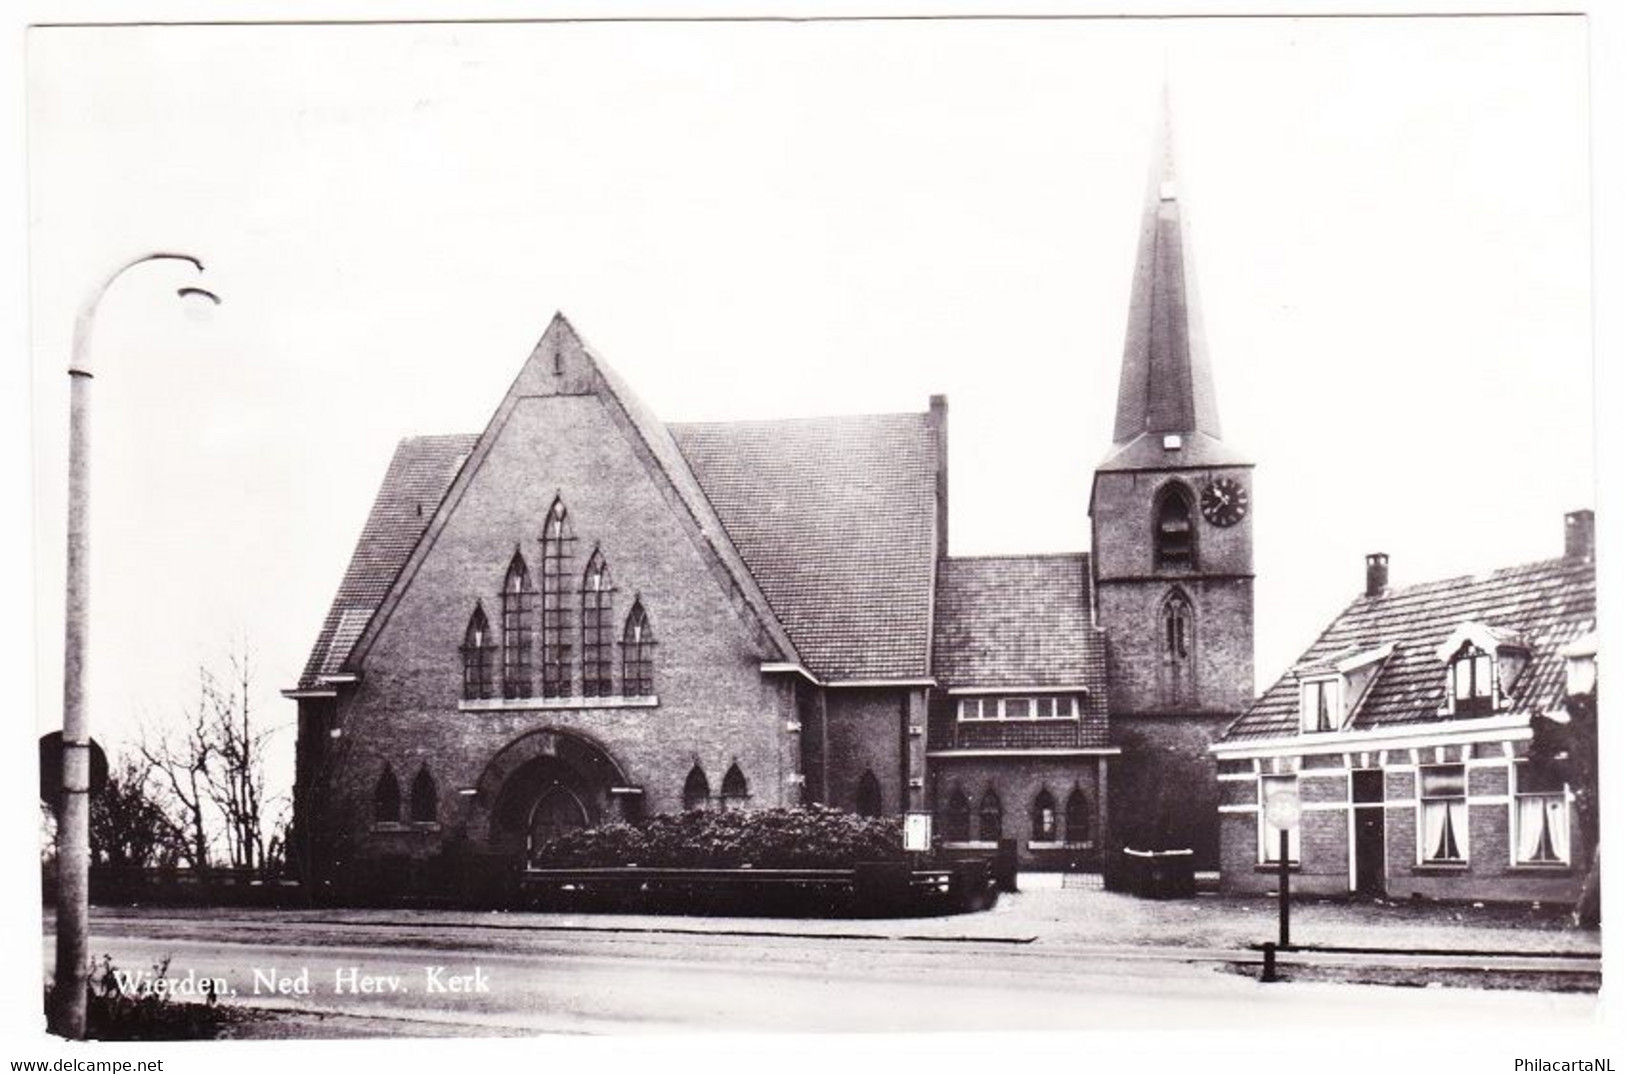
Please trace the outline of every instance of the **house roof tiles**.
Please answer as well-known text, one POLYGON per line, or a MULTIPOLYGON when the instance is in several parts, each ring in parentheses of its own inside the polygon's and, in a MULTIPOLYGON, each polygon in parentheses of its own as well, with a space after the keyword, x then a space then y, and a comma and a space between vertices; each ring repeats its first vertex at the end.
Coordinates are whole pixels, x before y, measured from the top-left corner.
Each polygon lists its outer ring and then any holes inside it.
POLYGON ((1395 647, 1356 711, 1350 729, 1357 730, 1443 721, 1446 698, 1446 668, 1438 659, 1437 649, 1462 624, 1481 623, 1497 635, 1530 646, 1529 662, 1511 686, 1506 711, 1529 715, 1558 706, 1563 698, 1565 670, 1561 648, 1595 629, 1595 566, 1588 560, 1563 558, 1390 590, 1374 596, 1362 596, 1351 603, 1275 685, 1228 728, 1222 740, 1232 742, 1296 734, 1299 714, 1298 678, 1329 663, 1331 657, 1352 647, 1369 648, 1391 641, 1395 647))

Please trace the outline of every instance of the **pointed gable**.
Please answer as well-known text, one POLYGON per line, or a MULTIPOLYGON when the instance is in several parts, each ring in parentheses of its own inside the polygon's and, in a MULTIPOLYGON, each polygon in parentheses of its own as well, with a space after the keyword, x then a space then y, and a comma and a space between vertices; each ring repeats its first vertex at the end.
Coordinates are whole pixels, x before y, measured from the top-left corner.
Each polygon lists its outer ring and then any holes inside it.
POLYGON ((345 660, 346 669, 354 671, 378 635, 502 431, 521 400, 557 396, 597 396, 643 460, 711 568, 714 577, 736 609, 753 628, 770 659, 799 661, 799 654, 727 534, 665 427, 654 418, 601 357, 588 347, 562 314, 557 313, 520 371, 427 524, 414 535, 414 544, 384 593, 375 598, 367 625, 345 660))

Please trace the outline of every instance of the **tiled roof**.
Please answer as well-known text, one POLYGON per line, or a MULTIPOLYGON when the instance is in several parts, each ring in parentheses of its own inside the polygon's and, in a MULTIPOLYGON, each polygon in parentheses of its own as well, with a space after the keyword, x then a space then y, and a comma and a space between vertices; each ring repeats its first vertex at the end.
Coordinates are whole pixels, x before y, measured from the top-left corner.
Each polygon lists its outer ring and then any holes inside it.
POLYGON ((299 682, 300 689, 316 686, 321 676, 336 674, 408 558, 478 438, 473 435, 441 435, 404 439, 398 446, 299 682))
POLYGON ((668 427, 707 497, 809 670, 820 678, 838 680, 917 678, 927 675, 935 533, 936 437, 927 413, 672 425, 668 427))
POLYGON ((936 676, 943 687, 1054 686, 1080 683, 1105 694, 1104 650, 1100 631, 1089 623, 1089 563, 1087 554, 967 557, 943 560, 938 573, 938 605, 934 647, 936 676))
POLYGON ((1529 663, 1512 686, 1506 711, 1531 715, 1561 703, 1566 673, 1561 647, 1592 632, 1595 624, 1595 566, 1582 559, 1556 559, 1465 577, 1414 585, 1354 600, 1289 671, 1225 732, 1224 742, 1289 735, 1298 730, 1298 676, 1350 647, 1366 649, 1391 641, 1396 645, 1359 707, 1350 729, 1356 730, 1448 720, 1439 713, 1445 703, 1446 671, 1435 650, 1461 625, 1476 622, 1490 627, 1497 636, 1519 639, 1531 647, 1529 663))

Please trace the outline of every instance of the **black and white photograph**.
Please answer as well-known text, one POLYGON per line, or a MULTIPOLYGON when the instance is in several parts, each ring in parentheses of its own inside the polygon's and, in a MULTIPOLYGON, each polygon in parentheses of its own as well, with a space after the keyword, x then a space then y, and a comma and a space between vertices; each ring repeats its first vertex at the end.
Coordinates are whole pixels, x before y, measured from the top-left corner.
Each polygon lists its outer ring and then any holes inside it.
POLYGON ((1617 164, 1609 38, 1586 12, 1190 12, 901 6, 213 6, 36 4, 16 24, 14 328, 12 676, 25 687, 7 825, 13 931, 40 938, 7 999, 12 1070, 67 1059, 281 1067, 290 1061, 688 1063, 896 1063, 970 1069, 1013 1059, 1243 1070, 1264 1063, 1529 1071, 1615 1070, 1604 940, 1605 787, 1598 579, 1611 580, 1611 360, 1602 334, 1617 164))

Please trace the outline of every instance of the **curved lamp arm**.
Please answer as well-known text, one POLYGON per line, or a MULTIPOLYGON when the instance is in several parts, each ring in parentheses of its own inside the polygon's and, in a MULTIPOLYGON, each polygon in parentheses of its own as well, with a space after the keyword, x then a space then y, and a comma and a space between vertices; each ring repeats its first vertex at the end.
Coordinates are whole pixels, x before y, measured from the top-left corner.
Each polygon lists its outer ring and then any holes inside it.
MULTIPOLYGON (((116 280, 131 268, 150 261, 163 260, 183 261, 192 265, 200 275, 205 270, 202 262, 194 256, 171 252, 151 252, 131 259, 109 274, 87 298, 76 319, 68 373, 77 376, 91 376, 89 348, 96 312, 102 298, 116 280)), ((202 296, 217 305, 222 301, 210 291, 196 287, 182 287, 176 293, 181 297, 202 296)))

